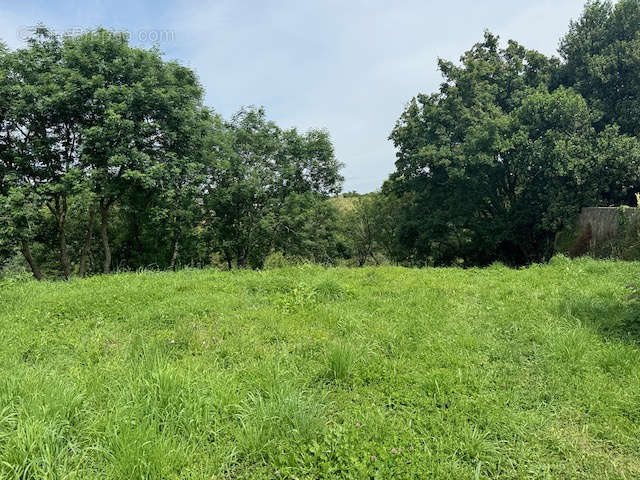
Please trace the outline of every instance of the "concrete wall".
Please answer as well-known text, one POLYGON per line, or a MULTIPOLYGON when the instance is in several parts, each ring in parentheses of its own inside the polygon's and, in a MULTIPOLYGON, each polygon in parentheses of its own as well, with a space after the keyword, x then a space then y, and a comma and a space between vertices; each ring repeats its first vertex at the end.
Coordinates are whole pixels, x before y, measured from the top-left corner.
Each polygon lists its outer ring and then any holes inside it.
POLYGON ((581 211, 573 229, 560 233, 556 240, 556 251, 572 256, 589 255, 596 257, 612 257, 625 258, 631 255, 637 255, 636 251, 640 240, 638 235, 640 224, 640 209, 629 207, 585 207, 581 211))

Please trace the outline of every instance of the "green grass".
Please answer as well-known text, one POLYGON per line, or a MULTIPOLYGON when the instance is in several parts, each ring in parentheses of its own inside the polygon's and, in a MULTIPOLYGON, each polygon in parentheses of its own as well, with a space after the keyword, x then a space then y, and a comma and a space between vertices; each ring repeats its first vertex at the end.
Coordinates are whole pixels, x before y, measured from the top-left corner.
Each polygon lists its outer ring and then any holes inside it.
POLYGON ((355 269, 290 268, 263 272, 184 271, 177 273, 123 274, 64 282, 3 282, 0 291, 0 479, 287 478, 431 478, 454 479, 499 478, 640 478, 640 307, 632 301, 640 276, 640 263, 557 259, 549 265, 517 270, 496 266, 485 269, 408 269, 388 267, 355 269))

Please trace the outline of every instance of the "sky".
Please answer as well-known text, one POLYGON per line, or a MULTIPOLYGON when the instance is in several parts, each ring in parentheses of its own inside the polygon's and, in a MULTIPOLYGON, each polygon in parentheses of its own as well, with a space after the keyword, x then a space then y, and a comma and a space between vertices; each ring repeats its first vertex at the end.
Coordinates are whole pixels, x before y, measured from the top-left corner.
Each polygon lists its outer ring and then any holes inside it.
POLYGON ((41 22, 58 32, 88 30, 99 26, 129 33, 132 43, 144 47, 158 46, 168 60, 176 60, 196 71, 206 91, 205 103, 227 119, 242 106, 264 106, 269 118, 286 128, 296 127, 303 132, 311 128, 324 128, 330 132, 338 159, 344 163, 345 191, 355 190, 362 193, 376 190, 394 169, 395 153, 388 136, 407 103, 416 93, 429 93, 437 90, 442 80, 436 65, 438 57, 456 61, 463 52, 482 39, 484 30, 488 29, 505 40, 512 39, 549 55, 554 53, 571 19, 578 19, 585 0, 545 0, 527 1, 505 0, 394 0, 294 0, 142 1, 0 0, 0 38, 12 48, 20 47, 29 28, 41 22))

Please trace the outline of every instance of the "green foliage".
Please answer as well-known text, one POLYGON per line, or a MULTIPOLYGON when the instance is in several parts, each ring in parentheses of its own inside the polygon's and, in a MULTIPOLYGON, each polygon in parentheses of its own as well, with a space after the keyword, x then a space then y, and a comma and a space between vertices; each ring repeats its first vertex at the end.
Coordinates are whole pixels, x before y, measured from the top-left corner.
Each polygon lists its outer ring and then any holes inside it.
POLYGON ((280 251, 275 251, 267 256, 264 261, 263 268, 266 270, 276 269, 290 267, 300 265, 305 263, 305 259, 300 257, 290 256, 286 256, 280 251))
POLYGON ((284 256, 282 252, 278 251, 279 252, 274 252, 270 254, 266 257, 264 261, 263 268, 267 270, 282 268, 294 265, 286 258, 284 256))
POLYGON ((377 265, 405 259, 400 251, 398 219, 403 213, 404 204, 396 195, 377 192, 361 195, 345 195, 340 198, 331 199, 331 203, 338 213, 337 232, 337 237, 341 263, 350 266, 377 265))
POLYGON ((341 218, 340 213, 334 205, 325 198, 313 192, 290 194, 282 201, 274 214, 271 227, 273 232, 273 244, 275 248, 294 260, 303 258, 313 263, 329 265, 346 254, 346 247, 337 234, 339 230, 341 218))
POLYGON ((515 270, 496 264, 486 269, 325 268, 306 266, 260 271, 185 270, 178 272, 121 274, 60 282, 13 281, 0 284, 0 329, 5 333, 0 354, 0 478, 447 478, 635 478, 640 471, 639 377, 640 359, 637 300, 639 265, 631 262, 612 262, 554 257, 550 264, 515 270))
POLYGON ((263 108, 247 107, 226 121, 203 105, 203 90, 194 72, 175 62, 165 61, 159 51, 132 47, 125 36, 100 29, 77 36, 60 37, 40 26, 22 49, 11 51, 0 44, 0 268, 21 269, 14 260, 19 253, 35 278, 83 276, 100 272, 216 265, 227 269, 275 267, 306 262, 328 265, 487 265, 497 261, 513 266, 548 260, 561 233, 572 225, 581 207, 631 204, 640 188, 640 0, 617 1, 588 1, 582 16, 571 25, 559 48, 560 58, 548 57, 510 40, 505 44, 489 32, 456 62, 438 60, 443 82, 436 93, 415 95, 389 135, 396 148, 396 170, 378 192, 364 195, 352 191, 337 199, 343 180, 328 131, 284 129, 269 120, 263 108))
POLYGON ((598 128, 602 129, 611 124, 619 125, 623 133, 636 136, 640 133, 640 99, 638 95, 640 88, 640 59, 637 54, 640 49, 640 2, 636 0, 621 0, 615 3, 597 0, 588 2, 582 16, 576 21, 571 23, 569 31, 562 41, 559 51, 564 61, 561 71, 563 83, 572 86, 583 95, 599 118, 596 123, 598 128))
MULTIPOLYGON (((600 112, 593 107, 593 99, 563 73, 569 66, 511 41, 502 49, 496 36, 486 32, 485 38, 462 56, 460 66, 440 60, 439 66, 445 80, 437 94, 416 96, 403 113, 391 135, 397 150, 396 170, 385 189, 409 201, 405 216, 401 215, 397 236, 405 258, 428 264, 487 264, 497 259, 513 265, 548 259, 553 250, 553 239, 556 233, 570 224, 582 207, 625 203, 634 193, 640 180, 640 142, 610 120, 602 125, 600 112)), ((563 47, 565 51, 579 28, 589 28, 587 19, 582 27, 574 25, 563 47)), ((587 6, 585 16, 590 16, 600 3, 587 6)))
POLYGON ((335 249, 332 228, 333 211, 322 200, 324 196, 338 192, 342 181, 339 171, 341 166, 335 158, 328 134, 323 131, 310 131, 301 136, 295 129, 283 131, 272 122, 267 120, 263 109, 250 108, 239 111, 226 127, 230 137, 225 154, 214 170, 215 187, 209 191, 205 201, 206 208, 211 212, 210 232, 221 254, 225 256, 229 265, 235 263, 239 267, 261 267, 270 250, 274 247, 287 255, 302 256, 320 262, 332 261, 335 249))
POLYGON ((174 62, 165 62, 158 51, 130 47, 125 36, 100 29, 75 37, 59 37, 40 27, 24 48, 11 52, 0 48, 0 264, 21 251, 36 278, 49 274, 65 278, 100 271, 108 274, 114 265, 121 270, 144 268, 175 268, 188 265, 206 266, 214 254, 222 255, 228 267, 260 267, 270 250, 331 264, 340 252, 333 234, 336 215, 323 199, 339 191, 342 180, 328 133, 317 129, 300 135, 295 129, 283 130, 266 119, 263 109, 243 109, 228 123, 202 105, 203 92, 194 72, 174 62))

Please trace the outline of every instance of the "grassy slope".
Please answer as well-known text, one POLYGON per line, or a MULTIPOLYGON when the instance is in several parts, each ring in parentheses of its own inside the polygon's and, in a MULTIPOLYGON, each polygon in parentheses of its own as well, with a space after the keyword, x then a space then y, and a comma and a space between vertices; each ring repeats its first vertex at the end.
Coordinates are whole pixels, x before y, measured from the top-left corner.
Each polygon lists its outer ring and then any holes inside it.
POLYGON ((628 285, 639 281, 640 264, 560 260, 518 271, 497 267, 480 270, 376 268, 328 270, 310 267, 261 272, 186 271, 179 273, 125 274, 64 283, 21 283, 0 288, 0 478, 269 478, 370 477, 390 478, 640 478, 640 340, 633 305, 627 304, 628 285))

